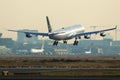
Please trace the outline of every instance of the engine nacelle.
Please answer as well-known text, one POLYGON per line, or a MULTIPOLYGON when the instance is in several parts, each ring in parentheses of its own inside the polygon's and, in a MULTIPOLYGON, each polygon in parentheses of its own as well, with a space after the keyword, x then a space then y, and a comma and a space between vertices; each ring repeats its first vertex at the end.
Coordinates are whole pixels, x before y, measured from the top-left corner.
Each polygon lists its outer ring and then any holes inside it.
POLYGON ((100 36, 105 37, 106 35, 106 33, 102 32, 101 31, 100 36))
POLYGON ((85 35, 84 38, 86 39, 90 39, 90 35, 85 35))
POLYGON ((31 38, 32 36, 32 34, 26 34, 27 39, 28 38, 31 38))

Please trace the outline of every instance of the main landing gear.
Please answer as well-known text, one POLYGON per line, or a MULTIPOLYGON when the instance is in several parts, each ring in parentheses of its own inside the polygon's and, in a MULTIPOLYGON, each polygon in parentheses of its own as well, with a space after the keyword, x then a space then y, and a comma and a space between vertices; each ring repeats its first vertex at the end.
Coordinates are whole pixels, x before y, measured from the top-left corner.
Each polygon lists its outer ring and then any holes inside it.
POLYGON ((76 37, 75 40, 73 44, 74 45, 78 45, 78 42, 76 37))
MULTIPOLYGON (((58 45, 58 41, 54 41, 53 45, 56 46, 58 45)), ((67 41, 65 40, 62 41, 64 42, 62 43, 67 44, 67 41)))
POLYGON ((78 45, 78 41, 76 39, 73 44, 74 45, 78 45))
POLYGON ((54 41, 53 45, 56 46, 58 45, 58 41, 54 41))
POLYGON ((62 42, 65 44, 67 44, 67 41, 65 40, 62 42))
MULTIPOLYGON (((74 45, 78 45, 78 41, 76 37, 75 40, 73 44, 74 45)), ((58 45, 58 41, 54 41, 53 45, 56 46, 58 45)), ((67 41, 65 40, 62 42, 65 44, 67 44, 67 41)))

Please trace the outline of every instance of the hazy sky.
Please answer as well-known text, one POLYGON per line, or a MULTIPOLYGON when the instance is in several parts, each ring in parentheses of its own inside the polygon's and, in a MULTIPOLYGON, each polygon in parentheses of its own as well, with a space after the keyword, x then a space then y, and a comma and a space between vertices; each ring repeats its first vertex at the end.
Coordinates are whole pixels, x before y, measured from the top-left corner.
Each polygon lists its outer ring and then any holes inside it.
MULTIPOLYGON (((103 26, 103 28, 108 28, 117 25, 119 26, 120 24, 120 0, 0 0, 0 32, 4 33, 3 37, 8 37, 16 39, 16 34, 12 32, 7 32, 9 31, 2 30, 3 28, 10 29, 38 29, 40 33, 41 32, 46 32, 48 31, 47 28, 45 16, 49 16, 51 23, 53 29, 57 29, 62 27, 76 24, 80 24, 86 27, 86 31, 90 31, 90 26, 96 25, 94 26, 103 26)), ((114 31, 111 32, 114 34, 114 31)))

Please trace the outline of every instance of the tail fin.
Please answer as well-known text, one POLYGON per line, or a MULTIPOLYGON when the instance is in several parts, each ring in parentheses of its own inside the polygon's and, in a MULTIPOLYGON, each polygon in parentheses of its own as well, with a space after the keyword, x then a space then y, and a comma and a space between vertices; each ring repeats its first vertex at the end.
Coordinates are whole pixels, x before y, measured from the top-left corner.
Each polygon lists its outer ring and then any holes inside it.
POLYGON ((46 16, 47 24, 48 28, 48 32, 52 32, 52 30, 49 20, 48 16, 46 16))

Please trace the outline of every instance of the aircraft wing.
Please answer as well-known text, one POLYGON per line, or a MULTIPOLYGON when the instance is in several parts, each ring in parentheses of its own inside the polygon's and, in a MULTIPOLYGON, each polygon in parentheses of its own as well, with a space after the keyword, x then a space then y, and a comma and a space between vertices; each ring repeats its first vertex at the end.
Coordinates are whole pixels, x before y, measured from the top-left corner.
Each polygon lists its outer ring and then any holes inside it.
POLYGON ((48 33, 44 33, 40 32, 39 34, 39 32, 35 32, 25 31, 13 30, 9 30, 7 31, 18 32, 28 34, 30 34, 38 36, 38 35, 43 36, 48 36, 48 33))
POLYGON ((102 30, 94 31, 81 33, 76 35, 75 37, 84 36, 85 35, 89 35, 96 34, 109 31, 113 30, 117 28, 117 25, 115 28, 111 28, 102 30))

